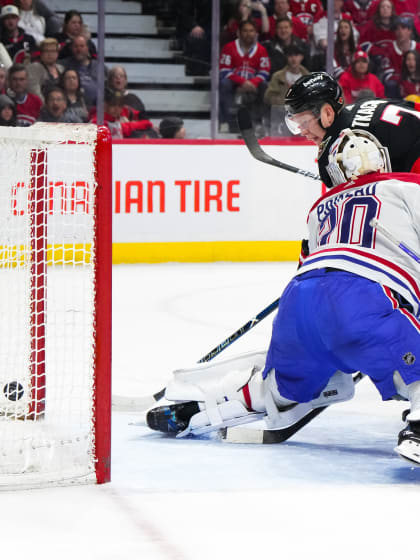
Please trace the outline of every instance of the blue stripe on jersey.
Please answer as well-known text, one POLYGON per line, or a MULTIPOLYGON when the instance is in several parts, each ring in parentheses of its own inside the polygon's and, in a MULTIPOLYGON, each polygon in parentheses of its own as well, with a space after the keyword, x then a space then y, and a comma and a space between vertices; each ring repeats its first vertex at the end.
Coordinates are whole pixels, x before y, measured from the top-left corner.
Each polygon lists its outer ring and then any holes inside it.
MULTIPOLYGON (((358 265, 378 272, 387 276, 395 283, 402 287, 410 293, 414 301, 420 306, 420 300, 412 290, 407 283, 404 282, 396 276, 395 276, 385 269, 385 268, 374 265, 358 259, 354 257, 350 257, 346 255, 340 254, 334 254, 332 255, 323 255, 319 257, 307 257, 303 263, 301 269, 302 270, 308 265, 318 262, 325 261, 337 260, 338 259, 346 261, 351 262, 358 265)), ((325 266, 328 266, 329 262, 325 262, 325 266)))

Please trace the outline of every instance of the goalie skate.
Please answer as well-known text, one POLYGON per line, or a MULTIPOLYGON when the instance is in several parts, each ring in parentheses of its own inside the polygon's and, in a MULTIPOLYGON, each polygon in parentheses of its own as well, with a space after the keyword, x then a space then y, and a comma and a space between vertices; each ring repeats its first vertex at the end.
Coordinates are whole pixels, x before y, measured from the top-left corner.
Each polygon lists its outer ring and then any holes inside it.
POLYGON ((199 405, 196 401, 191 401, 158 407, 150 410, 146 416, 146 422, 149 428, 166 433, 174 435, 179 438, 189 435, 199 435, 229 427, 256 421, 261 419, 265 413, 250 412, 243 405, 237 401, 230 401, 222 403, 214 408, 200 411, 199 405))

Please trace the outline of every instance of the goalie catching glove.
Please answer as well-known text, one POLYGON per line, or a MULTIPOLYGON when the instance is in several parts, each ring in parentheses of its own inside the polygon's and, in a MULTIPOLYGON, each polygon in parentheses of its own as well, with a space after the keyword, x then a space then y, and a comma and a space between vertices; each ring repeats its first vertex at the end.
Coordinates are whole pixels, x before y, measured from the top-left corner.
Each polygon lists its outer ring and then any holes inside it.
POLYGON ((154 408, 147 413, 146 422, 151 429, 183 437, 187 435, 199 435, 229 427, 245 424, 263 419, 268 429, 277 429, 290 424, 290 411, 295 407, 304 407, 308 410, 351 399, 354 394, 354 385, 351 375, 338 372, 333 376, 318 398, 308 403, 298 404, 281 396, 277 388, 274 371, 270 372, 266 378, 261 378, 265 363, 266 352, 252 352, 212 364, 200 364, 190 369, 176 370, 167 387, 165 395, 166 399, 175 403, 154 408))

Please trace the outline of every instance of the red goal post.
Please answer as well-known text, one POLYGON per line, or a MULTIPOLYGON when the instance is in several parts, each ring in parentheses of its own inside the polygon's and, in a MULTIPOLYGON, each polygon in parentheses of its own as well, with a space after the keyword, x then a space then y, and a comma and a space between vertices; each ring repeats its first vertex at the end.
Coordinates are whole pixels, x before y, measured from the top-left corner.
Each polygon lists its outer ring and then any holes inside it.
POLYGON ((19 487, 92 481, 101 483, 110 481, 111 373, 112 179, 111 137, 107 128, 88 125, 39 123, 29 128, 0 127, 0 487, 19 487))

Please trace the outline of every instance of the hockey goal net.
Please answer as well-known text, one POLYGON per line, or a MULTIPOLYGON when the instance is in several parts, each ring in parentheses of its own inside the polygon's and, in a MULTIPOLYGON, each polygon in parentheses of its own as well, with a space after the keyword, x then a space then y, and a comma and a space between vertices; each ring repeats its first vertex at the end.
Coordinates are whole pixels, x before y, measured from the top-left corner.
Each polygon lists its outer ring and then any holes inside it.
POLYGON ((0 485, 8 488, 89 481, 106 482, 110 477, 110 445, 111 283, 111 143, 107 129, 93 125, 45 124, 41 123, 27 128, 0 127, 0 485))

